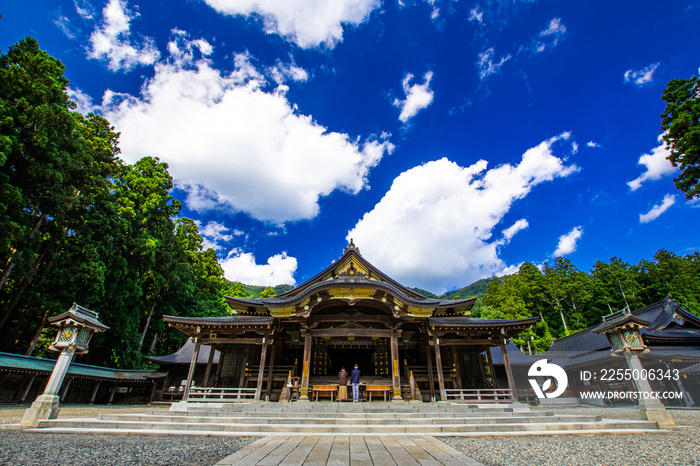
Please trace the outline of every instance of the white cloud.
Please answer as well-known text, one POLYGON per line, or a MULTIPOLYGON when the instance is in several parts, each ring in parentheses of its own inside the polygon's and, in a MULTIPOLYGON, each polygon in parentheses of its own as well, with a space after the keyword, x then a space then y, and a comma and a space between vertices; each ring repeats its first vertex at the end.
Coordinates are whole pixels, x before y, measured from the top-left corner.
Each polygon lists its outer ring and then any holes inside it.
POLYGON ((293 276, 297 268, 297 259, 293 257, 288 256, 286 251, 268 258, 266 264, 257 264, 253 253, 244 253, 237 249, 231 251, 226 259, 219 261, 224 273, 225 278, 231 281, 236 281, 250 285, 265 286, 274 286, 282 284, 295 285, 295 280, 293 276))
POLYGON ((363 140, 329 130, 313 120, 311 116, 299 114, 287 99, 282 86, 269 92, 263 91, 267 84, 247 55, 236 55, 234 71, 226 75, 213 68, 206 58, 194 58, 198 51, 209 52, 210 46, 204 41, 186 41, 177 30, 168 48, 172 54, 169 61, 156 64, 155 75, 143 84, 140 97, 105 94, 103 101, 109 105, 104 114, 121 133, 120 144, 122 157, 130 163, 146 155, 156 156, 168 163, 178 188, 188 191, 187 206, 199 212, 214 209, 235 212, 242 211, 259 220, 277 223, 314 218, 319 210, 318 199, 338 189, 354 194, 367 187, 367 174, 393 146, 384 135, 363 140))
POLYGON ((510 227, 503 230, 503 237, 506 243, 510 241, 518 232, 523 230, 529 227, 529 222, 525 219, 520 219, 514 224, 510 227))
POLYGON ((583 230, 581 226, 576 226, 571 231, 566 234, 561 236, 558 241, 557 249, 553 252, 553 257, 558 257, 568 255, 576 250, 577 242, 582 236, 583 230))
POLYGON ((138 16, 138 13, 133 13, 126 8, 127 1, 117 0, 110 0, 103 10, 103 20, 101 26, 95 29, 90 37, 90 48, 88 52, 88 57, 93 59, 108 60, 108 68, 113 71, 123 70, 128 71, 138 66, 151 65, 159 59, 160 54, 152 38, 145 37, 138 43, 131 43, 130 21, 138 16))
POLYGON ((600 148, 601 146, 601 145, 593 141, 589 141, 586 145, 587 147, 592 148, 600 148))
POLYGON ((276 65, 269 70, 270 75, 275 82, 279 84, 282 84, 288 81, 302 82, 306 82, 309 78, 308 72, 292 63, 284 63, 280 60, 278 60, 276 65))
POLYGON ((425 73, 423 77, 424 81, 423 84, 417 84, 409 85, 413 78, 413 74, 408 73, 404 78, 402 84, 403 89, 406 96, 405 100, 395 99, 393 105, 401 110, 399 120, 404 123, 413 117, 421 110, 428 107, 433 101, 434 94, 430 87, 430 83, 434 73, 430 71, 425 73))
POLYGON ((203 238, 203 248, 206 249, 211 248, 217 251, 221 250, 225 247, 220 243, 226 243, 232 240, 234 235, 237 235, 238 230, 233 231, 232 234, 227 234, 232 230, 221 223, 214 221, 210 221, 203 227, 200 221, 195 221, 199 228, 199 233, 203 238))
POLYGON ((94 8, 91 3, 87 0, 74 0, 74 4, 76 11, 81 18, 88 20, 92 20, 94 17, 95 11, 94 13, 94 8))
POLYGON ((550 22, 545 30, 543 30, 538 34, 542 37, 553 36, 560 36, 566 33, 567 29, 565 25, 561 23, 561 18, 553 18, 550 22))
POLYGON ((640 214, 639 219, 640 223, 648 223, 658 218, 662 214, 675 204, 676 199, 674 195, 670 194, 666 194, 661 204, 654 205, 650 211, 644 214, 640 214))
POLYGON ((69 87, 67 92, 71 100, 77 104, 76 111, 85 115, 92 112, 97 108, 93 104, 92 97, 77 87, 69 87))
POLYGON ((476 64, 479 71, 479 78, 482 80, 489 76, 498 72, 505 62, 511 58, 510 54, 502 57, 498 62, 494 62, 495 49, 492 47, 479 54, 479 59, 476 64))
POLYGON ((484 14, 482 10, 481 11, 478 5, 470 10, 470 15, 468 19, 468 21, 475 21, 479 23, 480 25, 483 24, 483 18, 484 14))
POLYGON ((438 292, 496 274, 507 268, 497 251, 528 224, 523 218, 502 231, 502 237, 494 238, 495 231, 515 201, 524 197, 538 184, 571 174, 579 169, 574 165, 569 166, 553 154, 553 146, 570 135, 565 133, 526 151, 518 165, 506 164, 487 170, 487 162, 483 160, 465 168, 444 158, 415 167, 399 175, 381 201, 359 221, 347 235, 347 239, 353 238, 365 257, 391 276, 406 284, 438 292))
POLYGON ((637 86, 640 87, 653 82, 653 74, 660 64, 659 62, 652 64, 645 68, 636 71, 631 69, 627 70, 624 74, 624 83, 632 83, 637 86))
POLYGON ((519 51, 528 51, 533 54, 541 53, 548 49, 551 49, 559 45, 560 42, 565 38, 567 30, 566 26, 562 23, 561 18, 553 18, 544 30, 540 31, 536 37, 532 39, 531 43, 527 46, 521 46, 519 51))
POLYGON ((283 36, 303 48, 313 48, 323 44, 331 48, 341 41, 343 36, 343 25, 356 26, 366 21, 372 11, 381 5, 381 0, 337 0, 333 1, 323 0, 203 0, 210 6, 218 12, 223 14, 248 16, 255 15, 262 18, 265 31, 283 36))
POLYGON ((643 154, 639 159, 638 164, 645 167, 646 171, 637 178, 627 183, 631 190, 634 191, 640 188, 643 182, 650 180, 657 180, 669 175, 677 174, 679 170, 671 164, 668 158, 670 152, 666 147, 661 134, 658 138, 660 145, 652 149, 651 154, 643 154))

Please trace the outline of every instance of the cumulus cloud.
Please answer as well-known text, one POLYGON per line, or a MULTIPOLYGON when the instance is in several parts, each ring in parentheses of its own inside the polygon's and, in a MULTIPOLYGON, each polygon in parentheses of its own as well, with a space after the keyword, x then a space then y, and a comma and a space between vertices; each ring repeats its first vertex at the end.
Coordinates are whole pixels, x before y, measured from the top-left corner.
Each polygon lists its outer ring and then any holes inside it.
POLYGON ((660 64, 659 62, 651 64, 647 67, 640 70, 636 70, 628 69, 624 74, 624 83, 632 83, 638 87, 642 87, 653 82, 653 74, 660 64))
POLYGON ((288 256, 285 252, 269 257, 266 264, 257 264, 254 255, 248 252, 243 252, 238 249, 233 249, 225 260, 220 260, 220 264, 224 272, 224 277, 231 281, 236 281, 250 285, 265 286, 274 286, 282 284, 295 285, 295 280, 293 276, 297 268, 297 258, 288 256))
POLYGON ((406 98, 403 100, 395 99, 393 105, 401 110, 399 117, 400 122, 406 123, 421 110, 428 107, 433 101, 434 94, 430 87, 430 83, 434 73, 431 71, 425 73, 423 77, 424 81, 423 84, 410 84, 414 77, 413 74, 407 73, 403 80, 402 85, 406 98))
POLYGON ((561 236, 558 241, 557 249, 553 252, 553 257, 558 257, 567 255, 575 251, 577 244, 578 240, 582 237, 583 231, 582 226, 576 226, 571 231, 566 234, 561 236))
POLYGON ((481 80, 484 80, 485 78, 498 72, 505 62, 512 58, 510 54, 502 56, 498 62, 494 61, 495 49, 492 47, 479 54, 479 58, 476 64, 479 71, 479 76, 481 80))
POLYGON ((593 141, 589 141, 586 145, 587 147, 592 148, 600 148, 601 146, 601 145, 593 141))
POLYGON ((231 212, 244 212, 256 219, 278 224, 315 217, 319 210, 319 198, 337 190, 355 194, 367 187, 367 174, 393 147, 385 134, 364 139, 330 131, 307 115, 301 115, 287 99, 284 85, 266 92, 267 82, 245 53, 236 56, 234 70, 226 75, 213 68, 207 58, 197 56, 211 52, 211 45, 202 40, 188 41, 181 32, 175 30, 173 42, 169 43, 170 59, 155 65, 155 75, 143 84, 140 96, 118 96, 105 94, 105 115, 121 133, 120 144, 122 157, 130 163, 146 155, 156 156, 168 163, 177 187, 188 192, 187 207, 200 212, 215 209, 231 212))
POLYGON ((230 235, 231 229, 221 223, 214 221, 210 221, 205 225, 203 227, 201 221, 195 221, 199 228, 199 233, 203 238, 203 248, 206 249, 211 248, 217 251, 224 249, 224 245, 221 243, 227 243, 233 239, 234 235, 243 234, 235 229, 230 235))
POLYGON ((667 211, 670 207, 674 205, 676 200, 675 196, 671 194, 666 194, 661 204, 654 205, 649 212, 644 214, 640 214, 639 219, 640 223, 648 223, 658 218, 662 214, 667 211))
POLYGON ((152 38, 145 37, 138 41, 131 42, 130 21, 140 15, 127 10, 127 1, 117 0, 110 0, 102 12, 103 17, 102 24, 95 29, 89 38, 90 46, 87 57, 108 61, 108 68, 113 71, 123 70, 128 71, 138 66, 152 65, 160 58, 160 54, 152 38))
POLYGON ((97 108, 93 104, 92 97, 88 94, 84 92, 78 87, 69 87, 67 93, 72 101, 77 104, 76 110, 81 113, 85 115, 93 111, 97 108))
POLYGON ((268 33, 281 35, 303 48, 314 48, 322 44, 331 48, 341 41, 343 36, 343 26, 357 26, 367 21, 371 12, 381 5, 381 0, 338 0, 334 1, 322 0, 203 0, 210 6, 219 13, 231 15, 256 16, 262 18, 264 29, 268 33))
POLYGON ((553 153, 555 147, 559 147, 570 134, 564 133, 526 151, 517 165, 506 164, 487 170, 487 161, 481 160, 470 166, 463 167, 445 158, 427 163, 403 172, 394 180, 390 189, 377 205, 361 219, 347 235, 347 239, 353 238, 365 257, 393 277, 406 284, 438 292, 502 272, 507 268, 498 251, 518 232, 528 227, 525 218, 504 229, 499 236, 496 229, 515 201, 524 198, 537 184, 568 176, 579 169, 574 165, 568 165, 553 153))
POLYGON ((665 176, 677 174, 679 170, 672 165, 668 159, 670 152, 666 147, 666 145, 662 138, 663 134, 658 137, 660 145, 652 149, 651 154, 643 154, 639 159, 638 164, 645 167, 646 171, 637 178, 627 183, 631 190, 634 191, 640 188, 643 182, 650 180, 658 180, 665 176))

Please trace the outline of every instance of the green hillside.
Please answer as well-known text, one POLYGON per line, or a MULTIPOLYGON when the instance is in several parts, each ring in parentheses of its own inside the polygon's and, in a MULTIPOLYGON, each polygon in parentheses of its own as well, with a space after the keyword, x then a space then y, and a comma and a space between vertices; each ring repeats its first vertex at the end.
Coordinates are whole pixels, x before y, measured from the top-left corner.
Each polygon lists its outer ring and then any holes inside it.
POLYGON ((437 298, 448 300, 452 300, 457 296, 461 299, 467 299, 473 297, 478 297, 486 293, 488 287, 488 283, 493 280, 493 276, 492 278, 488 278, 482 279, 465 287, 461 288, 457 290, 451 291, 441 295, 437 298))

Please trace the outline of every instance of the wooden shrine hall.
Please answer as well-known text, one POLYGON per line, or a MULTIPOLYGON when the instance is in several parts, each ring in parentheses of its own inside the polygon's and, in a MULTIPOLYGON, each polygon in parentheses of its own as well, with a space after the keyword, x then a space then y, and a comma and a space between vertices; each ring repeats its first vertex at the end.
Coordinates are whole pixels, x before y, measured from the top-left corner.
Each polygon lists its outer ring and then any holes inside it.
POLYGON ((356 363, 360 367, 363 393, 377 399, 432 401, 439 400, 491 401, 514 401, 513 378, 506 350, 506 341, 537 322, 537 318, 504 320, 477 319, 469 316, 476 299, 450 301, 427 298, 399 284, 365 260, 351 240, 340 258, 313 278, 291 290, 273 298, 246 299, 227 297, 233 316, 212 318, 163 316, 167 324, 190 337, 194 348, 182 396, 183 401, 222 401, 257 400, 286 401, 318 399, 325 396, 333 399, 341 366, 351 371, 356 363), (489 350, 494 347, 501 347, 509 386, 500 388, 489 350), (210 346, 205 372, 196 371, 201 345, 210 346))

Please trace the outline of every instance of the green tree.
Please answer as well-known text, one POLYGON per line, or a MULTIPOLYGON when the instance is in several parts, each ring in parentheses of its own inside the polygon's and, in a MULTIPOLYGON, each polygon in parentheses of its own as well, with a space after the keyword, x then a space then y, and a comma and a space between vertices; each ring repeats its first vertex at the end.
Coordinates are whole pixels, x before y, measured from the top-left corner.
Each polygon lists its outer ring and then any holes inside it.
POLYGON ((663 93, 663 99, 667 104, 664 112, 661 116, 662 120, 662 128, 665 132, 663 137, 670 151, 669 159, 673 165, 680 168, 681 173, 675 180, 676 187, 685 193, 687 199, 700 198, 700 81, 697 76, 688 79, 675 79, 670 81, 663 93))
POLYGON ((276 293, 273 287, 269 286, 268 286, 260 293, 260 297, 263 298, 268 298, 275 297, 276 293))

